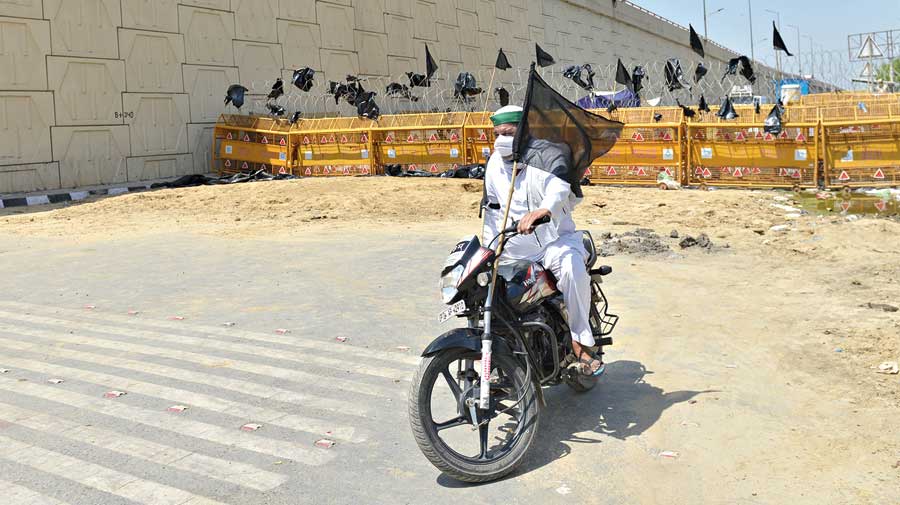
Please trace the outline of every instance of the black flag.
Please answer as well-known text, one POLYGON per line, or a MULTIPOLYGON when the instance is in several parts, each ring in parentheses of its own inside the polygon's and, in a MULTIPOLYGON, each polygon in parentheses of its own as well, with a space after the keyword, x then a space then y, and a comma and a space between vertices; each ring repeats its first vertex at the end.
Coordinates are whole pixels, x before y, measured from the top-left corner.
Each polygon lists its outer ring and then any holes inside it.
POLYGON ((636 95, 640 92, 643 87, 642 81, 646 78, 646 73, 642 66, 635 66, 631 75, 633 85, 633 89, 636 95))
POLYGON ((555 62, 554 58, 550 54, 545 51, 536 43, 535 45, 536 51, 536 59, 537 65, 543 68, 554 64, 555 62))
POLYGON ((625 86, 632 91, 634 91, 634 86, 632 78, 627 69, 622 62, 621 59, 618 59, 615 81, 620 84, 625 86))
POLYGON ((705 58, 705 52, 701 41, 698 35, 691 25, 689 23, 690 37, 690 45, 692 50, 696 53, 702 58, 705 58))
POLYGON ((498 55, 496 60, 495 67, 500 70, 506 70, 511 68, 510 64, 507 57, 501 48, 498 53, 498 55))
POLYGON ((717 113, 718 117, 725 120, 730 120, 735 119, 739 117, 735 110, 732 102, 730 98, 726 97, 723 101, 717 113))
POLYGON ((698 109, 702 112, 710 112, 710 109, 703 95, 701 95, 700 100, 698 105, 698 109))
POLYGON ((438 66, 433 59, 428 47, 426 43, 425 47, 426 55, 426 80, 430 81, 431 77, 435 74, 439 67, 438 66))
POLYGON ((700 82, 699 81, 708 73, 708 69, 704 66, 702 62, 699 62, 695 70, 694 76, 694 80, 695 84, 700 82))
POLYGON ((683 72, 679 60, 675 58, 671 58, 667 60, 664 72, 667 85, 669 91, 672 91, 676 89, 682 89, 686 87, 683 81, 683 72))
POLYGON ((776 135, 780 134, 782 131, 782 110, 781 106, 776 104, 771 110, 764 123, 764 132, 776 135))
POLYGON ((508 90, 503 87, 499 87, 495 89, 495 92, 498 96, 498 100, 501 107, 509 105, 510 97, 508 90))
POLYGON ((569 183, 574 194, 578 197, 583 197, 580 185, 586 171, 593 161, 608 152, 614 145, 622 131, 623 124, 586 111, 568 100, 550 87, 537 73, 532 64, 524 106, 523 117, 518 126, 513 148, 515 159, 532 167, 550 172, 569 183))
POLYGON ((780 50, 784 52, 789 56, 793 56, 788 50, 784 41, 779 32, 777 27, 773 20, 773 45, 775 50, 780 50))
POLYGON ((746 56, 741 56, 730 59, 725 73, 722 78, 723 83, 726 76, 731 75, 735 75, 737 72, 738 66, 740 63, 740 72, 752 85, 757 80, 749 58, 746 56))

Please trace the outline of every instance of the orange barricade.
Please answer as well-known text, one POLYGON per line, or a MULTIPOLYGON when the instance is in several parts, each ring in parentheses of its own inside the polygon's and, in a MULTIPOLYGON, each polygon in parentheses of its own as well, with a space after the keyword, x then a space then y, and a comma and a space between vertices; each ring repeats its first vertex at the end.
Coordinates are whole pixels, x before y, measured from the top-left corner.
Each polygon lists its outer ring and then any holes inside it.
POLYGON ((382 168, 387 165, 400 165, 412 170, 420 170, 438 173, 466 164, 463 134, 467 114, 463 112, 454 113, 439 113, 384 115, 379 119, 377 126, 372 129, 372 133, 377 164, 382 168))
POLYGON ((708 113, 699 113, 686 123, 687 150, 686 165, 688 184, 703 187, 708 185, 723 186, 768 188, 777 187, 816 187, 818 178, 818 125, 816 121, 795 121, 789 108, 783 115, 783 130, 777 135, 764 132, 763 125, 772 106, 762 107, 757 115, 753 106, 735 106, 738 118, 731 120, 722 120, 716 116, 717 108, 708 113))
POLYGON ((486 164, 493 150, 493 146, 495 139, 493 128, 490 118, 493 112, 477 112, 468 114, 464 130, 466 157, 467 164, 486 164))
POLYGON ((371 130, 375 123, 371 120, 354 117, 335 117, 303 120, 301 128, 297 135, 297 157, 300 167, 300 175, 309 177, 324 176, 340 176, 373 175, 380 173, 374 161, 371 130))
POLYGON ((291 125, 287 120, 260 116, 222 115, 214 129, 213 145, 211 163, 212 170, 222 175, 261 170, 277 174, 297 174, 296 152, 295 125, 291 125))
POLYGON ((607 118, 623 122, 625 126, 620 138, 608 153, 594 161, 586 176, 594 184, 657 185, 661 175, 676 181, 683 182, 682 160, 683 156, 682 130, 683 112, 680 107, 659 107, 655 108, 622 108, 610 113, 599 110, 591 111, 607 118))

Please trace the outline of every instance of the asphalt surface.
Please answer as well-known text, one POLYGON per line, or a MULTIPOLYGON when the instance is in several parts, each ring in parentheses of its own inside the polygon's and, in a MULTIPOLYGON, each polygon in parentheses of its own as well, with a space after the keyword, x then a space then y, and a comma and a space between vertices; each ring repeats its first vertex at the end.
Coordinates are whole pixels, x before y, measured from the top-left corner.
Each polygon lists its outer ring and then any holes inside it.
MULTIPOLYGON (((405 399, 421 348, 452 324, 438 325, 437 271, 458 236, 445 233, 412 237, 399 231, 386 237, 383 233, 324 233, 289 241, 245 240, 164 234, 75 243, 5 237, 0 242, 0 278, 5 280, 0 302, 0 385, 0 491, 10 504, 206 504, 259 505, 263 504, 486 503, 631 503, 625 491, 603 476, 621 459, 625 441, 651 426, 670 405, 688 400, 694 393, 668 395, 645 380, 645 366, 613 348, 603 385, 581 397, 562 386, 548 391, 536 446, 521 469, 504 481, 479 486, 463 485, 442 475, 419 453, 408 427, 405 399), (316 445, 322 439, 335 442, 330 448, 316 445)), ((614 306, 639 305, 636 296, 616 287, 628 284, 631 275, 624 269, 614 274, 606 289, 614 306)), ((625 316, 615 336, 625 340, 641 331, 625 316)))

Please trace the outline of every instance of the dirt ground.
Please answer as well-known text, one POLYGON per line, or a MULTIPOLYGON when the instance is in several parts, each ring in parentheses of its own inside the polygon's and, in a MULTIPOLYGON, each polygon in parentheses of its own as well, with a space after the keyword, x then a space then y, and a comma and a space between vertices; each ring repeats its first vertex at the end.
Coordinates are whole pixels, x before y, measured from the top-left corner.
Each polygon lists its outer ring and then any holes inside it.
MULTIPOLYGON (((666 440, 684 442, 681 457, 692 471, 654 468, 648 475, 703 483, 708 497, 697 502, 745 503, 714 487, 724 481, 744 489, 747 503, 781 503, 780 497, 822 499, 821 503, 889 503, 900 486, 900 376, 876 373, 879 363, 900 360, 900 312, 889 311, 900 304, 900 222, 894 219, 793 213, 772 205, 793 206, 791 193, 780 191, 719 190, 710 191, 588 187, 575 215, 580 225, 590 230, 617 267, 671 274, 676 283, 660 282, 658 291, 650 277, 635 287, 659 302, 653 320, 630 322, 640 334, 619 350, 617 356, 640 355, 657 361, 657 373, 675 364, 700 377, 709 374, 706 394, 696 397, 702 403, 717 400, 727 373, 727 390, 742 393, 719 408, 669 422, 666 429, 685 431, 666 440), (705 234, 711 242, 682 249, 680 241, 705 234), (687 456, 693 446, 704 448, 701 460, 687 456), (668 329, 685 338, 681 344, 668 339, 668 329), (753 411, 753 419, 734 414, 753 411)), ((355 230, 375 236, 388 230, 447 235, 448 249, 455 238, 478 229, 477 206, 481 196, 481 181, 377 178, 305 180, 165 190, 119 196, 66 206, 0 210, 0 256, 18 240, 64 239, 79 242, 103 241, 143 234, 194 234, 238 241, 271 240, 297 241, 355 230)), ((626 320, 630 304, 641 304, 641 293, 632 293, 617 303, 617 312, 626 320)), ((673 488, 673 503, 690 503, 688 496, 673 488)), ((635 497, 642 503, 657 502, 664 494, 635 497)), ((646 471, 626 465, 615 474, 627 480, 627 471, 646 471)))

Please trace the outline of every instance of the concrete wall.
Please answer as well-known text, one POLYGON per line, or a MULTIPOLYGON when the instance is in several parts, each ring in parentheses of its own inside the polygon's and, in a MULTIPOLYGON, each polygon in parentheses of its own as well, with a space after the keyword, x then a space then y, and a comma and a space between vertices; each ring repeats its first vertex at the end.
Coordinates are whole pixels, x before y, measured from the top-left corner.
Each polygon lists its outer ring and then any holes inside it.
MULTIPOLYGON (((428 42, 445 75, 454 76, 460 71, 490 72, 498 47, 503 47, 514 66, 528 66, 537 41, 563 64, 626 61, 663 61, 671 56, 692 60, 685 30, 627 3, 601 0, 0 0, 0 155, 0 193, 55 189, 151 179, 207 171, 212 124, 223 110, 223 93, 230 83, 242 82, 255 94, 265 95, 275 76, 282 75, 288 83, 293 69, 307 65, 325 74, 317 76, 317 87, 326 79, 342 80, 348 73, 397 79, 404 72, 425 69, 423 44, 428 42)), ((723 60, 732 56, 721 48, 709 47, 707 60, 723 60)))

